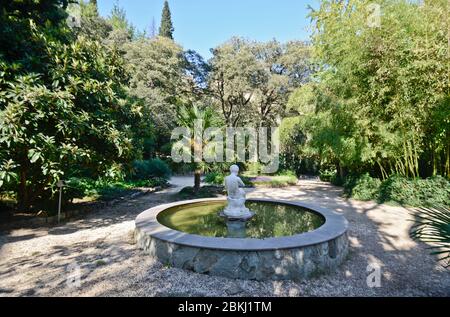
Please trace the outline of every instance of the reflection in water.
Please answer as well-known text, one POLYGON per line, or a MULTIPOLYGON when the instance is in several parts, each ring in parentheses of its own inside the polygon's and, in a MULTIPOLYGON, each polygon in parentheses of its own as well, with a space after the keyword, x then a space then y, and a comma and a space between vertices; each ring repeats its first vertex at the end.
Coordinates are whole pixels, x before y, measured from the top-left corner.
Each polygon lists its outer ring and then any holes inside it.
POLYGON ((227 234, 226 237, 235 238, 245 238, 247 237, 246 230, 246 222, 242 221, 226 221, 227 230, 227 234))
POLYGON ((314 230, 324 223, 324 218, 321 216, 304 208, 295 206, 268 202, 247 202, 246 205, 250 210, 255 212, 256 216, 246 223, 238 221, 229 222, 217 215, 225 208, 226 202, 218 202, 203 202, 169 208, 158 215, 158 221, 162 224, 172 229, 194 234, 213 237, 233 237, 262 238, 288 236, 314 230))

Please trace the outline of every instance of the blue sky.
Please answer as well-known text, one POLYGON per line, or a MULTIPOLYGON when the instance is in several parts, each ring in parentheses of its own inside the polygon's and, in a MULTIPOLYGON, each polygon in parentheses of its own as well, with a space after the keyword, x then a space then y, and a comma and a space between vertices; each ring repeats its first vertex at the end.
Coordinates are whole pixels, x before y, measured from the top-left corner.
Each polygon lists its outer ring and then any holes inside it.
MULTIPOLYGON (((241 36, 260 41, 266 41, 275 38, 282 42, 290 40, 307 40, 309 35, 309 22, 307 5, 309 4, 313 7, 317 7, 318 0, 186 0, 169 0, 169 4, 175 29, 174 39, 186 49, 194 49, 206 58, 211 57, 209 49, 217 46, 233 36, 241 36)), ((128 20, 140 30, 149 29, 154 16, 157 30, 159 26, 163 4, 164 0, 98 0, 99 11, 102 16, 108 16, 115 2, 126 11, 128 20)))

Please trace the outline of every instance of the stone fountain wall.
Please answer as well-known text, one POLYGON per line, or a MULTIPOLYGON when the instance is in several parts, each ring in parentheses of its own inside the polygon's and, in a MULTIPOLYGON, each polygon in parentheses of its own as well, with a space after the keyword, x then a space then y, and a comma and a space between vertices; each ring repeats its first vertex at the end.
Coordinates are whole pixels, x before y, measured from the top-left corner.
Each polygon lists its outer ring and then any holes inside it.
POLYGON ((239 279, 264 280, 270 279, 277 280, 289 279, 294 280, 301 280, 322 273, 334 271, 345 259, 348 253, 348 238, 346 233, 328 241, 312 245, 283 249, 254 251, 209 249, 183 245, 158 239, 147 234, 138 228, 135 229, 135 238, 138 246, 151 256, 168 265, 200 273, 239 279))

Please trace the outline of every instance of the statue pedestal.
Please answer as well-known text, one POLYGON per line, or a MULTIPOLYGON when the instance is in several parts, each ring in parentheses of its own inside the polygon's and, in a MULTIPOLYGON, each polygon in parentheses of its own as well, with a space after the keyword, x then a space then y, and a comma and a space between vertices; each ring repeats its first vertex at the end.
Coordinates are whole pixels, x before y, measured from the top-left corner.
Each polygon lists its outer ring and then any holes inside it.
POLYGON ((246 230, 246 222, 242 221, 231 221, 227 220, 226 222, 227 228, 227 237, 230 238, 245 238, 247 237, 246 230))
POLYGON ((248 221, 255 216, 255 213, 251 211, 247 211, 249 212, 242 215, 231 216, 224 213, 224 211, 219 212, 219 216, 224 218, 228 221, 239 221, 246 222, 248 221))
POLYGON ((228 197, 227 199, 228 203, 227 207, 218 215, 225 218, 230 221, 247 221, 251 219, 254 215, 256 214, 245 207, 245 197, 238 198, 234 198, 228 197))

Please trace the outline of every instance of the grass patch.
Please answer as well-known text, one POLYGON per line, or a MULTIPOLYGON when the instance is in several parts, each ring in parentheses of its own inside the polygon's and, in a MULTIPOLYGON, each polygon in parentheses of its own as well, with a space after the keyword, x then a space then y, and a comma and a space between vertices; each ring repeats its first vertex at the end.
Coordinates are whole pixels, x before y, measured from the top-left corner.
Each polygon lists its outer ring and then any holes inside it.
POLYGON ((250 178, 250 181, 253 186, 258 187, 272 187, 276 188, 289 186, 296 185, 298 181, 298 178, 294 175, 276 175, 274 176, 269 176, 265 178, 262 178, 259 176, 255 178, 250 178))
MULTIPOLYGON (((298 179, 294 173, 290 172, 284 172, 277 175, 256 175, 249 172, 244 172, 240 177, 246 186, 253 187, 282 187, 296 185, 298 181, 298 179)), ((218 185, 223 186, 224 182, 225 175, 223 173, 213 172, 205 175, 204 181, 209 184, 218 185)))
POLYGON ((107 264, 106 261, 102 260, 98 260, 95 262, 95 266, 98 267, 103 266, 107 264))

